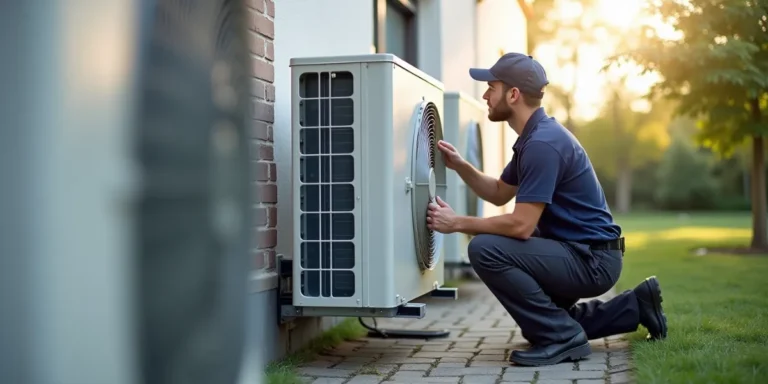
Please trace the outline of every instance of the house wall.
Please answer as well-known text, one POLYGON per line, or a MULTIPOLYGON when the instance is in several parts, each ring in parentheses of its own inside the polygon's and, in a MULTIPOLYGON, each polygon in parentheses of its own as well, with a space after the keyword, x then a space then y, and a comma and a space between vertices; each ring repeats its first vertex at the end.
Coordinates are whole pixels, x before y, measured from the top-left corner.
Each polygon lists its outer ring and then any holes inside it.
MULTIPOLYGON (((348 55, 374 53, 374 1, 352 0, 249 0, 252 16, 251 43, 254 65, 253 91, 254 95, 254 198, 256 205, 258 226, 255 230, 259 243, 254 252, 255 265, 249 302, 249 324, 266 324, 266 329, 249 329, 248 350, 250 362, 259 350, 262 361, 271 361, 304 346, 308 341, 339 322, 340 318, 307 318, 278 327, 275 264, 278 253, 292 259, 291 162, 291 86, 289 60, 294 57, 348 55)), ((417 37, 418 41, 417 66, 430 75, 444 82, 448 90, 460 90, 480 99, 484 89, 469 78, 468 67, 478 65, 491 65, 502 51, 526 51, 525 20, 517 2, 509 0, 451 0, 451 6, 440 0, 419 0, 417 37)), ((499 173, 511 155, 499 150, 497 167, 489 173, 499 173)))
MULTIPOLYGON (((503 53, 514 52, 527 52, 527 19, 518 1, 506 0, 451 0, 450 7, 443 5, 441 11, 441 27, 442 45, 440 78, 448 91, 460 91, 472 96, 484 104, 482 96, 487 88, 486 84, 472 80, 467 72, 470 67, 490 67, 503 53)), ((502 137, 501 145, 495 146, 485 145, 483 149, 486 154, 485 158, 495 160, 484 164, 486 173, 492 175, 500 175, 512 155, 512 146, 517 138, 516 133, 504 122, 497 123, 486 121, 483 125, 485 138, 502 137)), ((487 202, 484 206, 485 215, 496 215, 509 212, 514 208, 513 202, 501 208, 487 202)), ((490 143, 496 140, 485 140, 490 143)))

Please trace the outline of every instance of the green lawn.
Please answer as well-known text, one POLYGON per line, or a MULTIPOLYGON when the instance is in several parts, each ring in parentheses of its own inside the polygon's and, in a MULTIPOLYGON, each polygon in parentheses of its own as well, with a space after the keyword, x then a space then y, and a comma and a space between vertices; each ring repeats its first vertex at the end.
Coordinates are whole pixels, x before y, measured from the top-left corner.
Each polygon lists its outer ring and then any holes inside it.
POLYGON ((623 226, 628 245, 624 260, 625 267, 617 288, 630 289, 647 276, 656 275, 662 286, 665 310, 669 324, 669 335, 666 341, 654 343, 642 340, 646 333, 644 329, 631 336, 637 383, 768 383, 768 256, 731 256, 710 254, 699 257, 690 250, 703 246, 747 245, 750 238, 750 217, 748 213, 732 214, 695 214, 690 216, 650 214, 619 216, 616 220, 623 226))

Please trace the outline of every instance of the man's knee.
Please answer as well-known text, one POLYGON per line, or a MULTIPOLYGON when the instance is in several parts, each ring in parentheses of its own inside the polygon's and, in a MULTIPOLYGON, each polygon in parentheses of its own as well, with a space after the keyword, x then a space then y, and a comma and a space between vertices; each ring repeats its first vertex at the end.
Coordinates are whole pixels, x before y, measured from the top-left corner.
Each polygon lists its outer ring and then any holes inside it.
POLYGON ((471 264, 475 270, 481 269, 494 270, 498 269, 505 259, 504 252, 500 246, 501 237, 496 235, 486 234, 480 234, 473 237, 468 245, 467 252, 471 264))

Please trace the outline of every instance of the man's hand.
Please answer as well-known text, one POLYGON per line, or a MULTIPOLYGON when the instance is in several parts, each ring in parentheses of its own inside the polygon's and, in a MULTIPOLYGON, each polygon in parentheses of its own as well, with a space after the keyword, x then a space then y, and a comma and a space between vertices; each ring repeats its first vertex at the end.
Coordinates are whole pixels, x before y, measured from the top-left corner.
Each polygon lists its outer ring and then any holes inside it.
POLYGON ((427 224, 428 228, 444 234, 456 232, 456 226, 457 216, 451 207, 439 197, 436 197, 437 204, 433 203, 429 203, 427 214, 427 224))
POLYGON ((460 168, 467 163, 460 154, 455 147, 446 141, 440 140, 437 144, 438 149, 441 151, 443 159, 447 168, 454 170, 454 171, 460 168))

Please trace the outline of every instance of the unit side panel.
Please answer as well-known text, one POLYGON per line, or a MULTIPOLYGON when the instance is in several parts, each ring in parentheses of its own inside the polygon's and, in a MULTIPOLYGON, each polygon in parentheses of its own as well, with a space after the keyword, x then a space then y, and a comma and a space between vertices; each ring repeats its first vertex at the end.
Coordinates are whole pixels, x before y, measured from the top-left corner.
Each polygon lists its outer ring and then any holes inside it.
POLYGON ((322 307, 358 307, 362 296, 361 265, 361 206, 358 199, 361 187, 361 129, 360 64, 336 64, 328 65, 296 66, 292 68, 292 115, 294 211, 293 303, 297 306, 322 307))
MULTIPOLYGON (((494 142, 488 143, 484 131, 484 123, 487 118, 487 108, 475 100, 469 99, 467 95, 460 99, 458 110, 459 114, 460 134, 462 142, 462 155, 483 173, 487 173, 485 158, 485 151, 488 146, 499 145, 501 138, 494 142), (473 154, 471 146, 478 146, 473 154), (475 125, 478 129, 469 129, 475 125)), ((460 195, 461 207, 465 215, 470 213, 474 216, 485 217, 485 205, 489 203, 479 198, 473 202, 468 200, 470 195, 476 196, 463 181, 460 185, 460 195), (474 203, 474 207, 469 206, 474 203)), ((464 234, 458 234, 458 244, 457 255, 463 263, 469 263, 467 248, 472 236, 464 234)), ((489 173, 493 177, 499 177, 495 173, 489 173)), ((491 129, 496 129, 492 125, 491 129)))
MULTIPOLYGON (((444 114, 443 118, 444 122, 443 129, 444 140, 450 143, 460 149, 460 133, 459 110, 459 100, 455 93, 444 98, 444 114)), ((455 210, 458 208, 456 205, 458 201, 457 199, 458 185, 462 180, 455 171, 449 170, 446 174, 448 186, 448 194, 446 202, 455 210)))
MULTIPOLYGON (((407 159, 407 161, 399 161, 395 174, 395 181, 391 188, 394 198, 394 225, 393 230, 397 239, 394 252, 396 293, 407 302, 432 291, 435 285, 443 285, 444 244, 440 245, 439 261, 432 270, 421 271, 417 261, 413 219, 414 210, 411 196, 404 187, 406 177, 412 178, 412 159, 417 109, 422 100, 434 103, 439 111, 441 125, 445 124, 444 94, 442 90, 422 80, 400 67, 395 67, 393 75, 394 142, 403 149, 397 159, 407 159)), ((417 213, 426 215, 426 207, 418 207, 417 213)))
MULTIPOLYGON (((393 205, 392 185, 395 180, 394 172, 407 160, 402 143, 394 139, 393 110, 392 63, 382 62, 362 64, 363 97, 365 98, 363 106, 364 121, 365 125, 362 134, 364 155, 363 190, 363 204, 366 219, 363 230, 364 242, 363 252, 364 296, 364 307, 391 308, 398 305, 395 294, 394 276, 398 273, 393 259, 395 252, 395 246, 402 240, 394 236, 394 211, 401 208, 393 205)), ((405 184, 400 184, 403 189, 405 184)))

